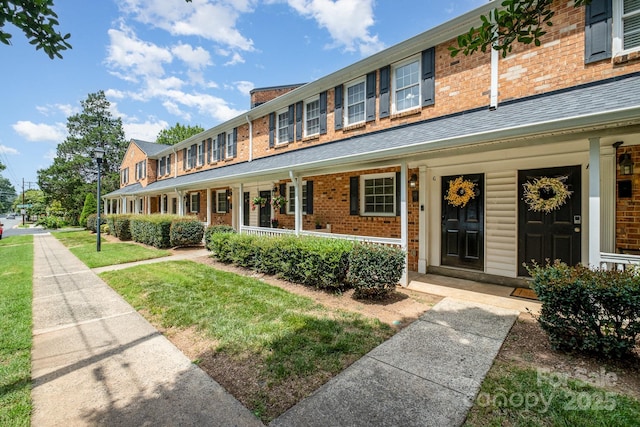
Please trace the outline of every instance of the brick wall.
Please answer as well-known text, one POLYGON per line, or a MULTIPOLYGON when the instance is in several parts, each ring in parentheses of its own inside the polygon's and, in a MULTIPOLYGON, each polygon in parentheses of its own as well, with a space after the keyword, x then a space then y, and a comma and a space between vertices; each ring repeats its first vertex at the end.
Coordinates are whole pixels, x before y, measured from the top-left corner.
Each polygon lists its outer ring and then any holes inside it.
POLYGON ((640 254, 640 169, 640 146, 623 146, 617 149, 617 160, 625 152, 631 154, 634 165, 633 175, 621 175, 619 164, 617 168, 617 178, 618 186, 621 181, 631 181, 632 191, 632 198, 622 197, 617 189, 616 200, 616 247, 618 251, 634 254, 640 254))
POLYGON ((252 108, 276 98, 277 97, 287 93, 301 86, 302 85, 287 85, 287 86, 264 88, 260 88, 254 89, 250 92, 251 104, 251 108, 252 108))

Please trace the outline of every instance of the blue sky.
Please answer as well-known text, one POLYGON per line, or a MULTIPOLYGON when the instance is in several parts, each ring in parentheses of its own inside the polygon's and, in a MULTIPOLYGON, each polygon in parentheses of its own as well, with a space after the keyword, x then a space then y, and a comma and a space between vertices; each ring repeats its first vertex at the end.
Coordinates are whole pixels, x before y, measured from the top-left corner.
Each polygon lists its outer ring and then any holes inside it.
POLYGON ((16 28, 6 24, 4 30, 13 33, 12 46, 0 45, 2 95, 0 99, 0 161, 8 167, 1 175, 10 180, 20 194, 23 178, 27 189, 36 187, 38 169, 46 168, 52 163, 57 145, 65 139, 67 117, 81 111, 80 102, 99 90, 105 91, 114 115, 122 118, 126 137, 154 141, 159 131, 177 123, 202 126, 205 130, 249 109, 249 92, 252 88, 310 82, 484 4, 486 0, 196 0, 190 3, 180 0, 59 0, 55 5, 63 33, 71 32, 72 49, 63 53, 63 59, 50 60, 42 51, 36 51, 16 28))

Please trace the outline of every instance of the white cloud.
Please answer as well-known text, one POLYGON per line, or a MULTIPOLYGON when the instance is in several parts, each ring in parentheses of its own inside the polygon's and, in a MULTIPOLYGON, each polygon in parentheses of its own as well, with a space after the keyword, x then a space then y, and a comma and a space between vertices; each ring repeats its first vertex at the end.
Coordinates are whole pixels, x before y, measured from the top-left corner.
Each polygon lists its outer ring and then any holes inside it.
POLYGON ((11 147, 10 147, 0 144, 0 153, 4 154, 17 155, 19 154, 19 151, 11 147))
POLYGON ((240 63, 245 63, 245 62, 244 58, 238 53, 236 52, 234 53, 233 54, 231 60, 228 61, 223 65, 228 66, 234 65, 240 63))
POLYGON ((79 112, 79 108, 68 104, 52 104, 54 105, 36 106, 36 110, 45 116, 50 116, 61 112, 67 117, 75 114, 79 112))
POLYGON ((190 69, 198 70, 212 64, 209 52, 201 47, 194 48, 187 44, 181 43, 171 48, 171 52, 177 57, 187 64, 190 69))
POLYGON ((67 131, 65 125, 61 123, 57 123, 53 125, 45 124, 37 124, 30 121, 19 121, 12 125, 13 129, 22 137, 29 141, 39 142, 40 141, 46 141, 61 142, 67 137, 67 131))
POLYGON ((253 90, 255 86, 253 82, 245 81, 236 81, 238 82, 234 82, 236 89, 244 95, 249 95, 251 90, 253 90))
POLYGON ((127 140, 132 139, 139 139, 141 140, 155 142, 156 139, 159 132, 167 127, 168 123, 165 120, 153 121, 148 120, 143 123, 129 122, 131 123, 123 123, 123 126, 127 140))
POLYGON ((110 44, 108 48, 108 54, 106 61, 109 66, 115 68, 115 73, 129 80, 134 76, 151 77, 159 77, 165 74, 164 63, 171 63, 173 58, 171 52, 167 49, 158 46, 152 43, 139 40, 132 30, 123 25, 120 30, 114 29, 109 29, 110 44))
POLYGON ((364 56, 369 55, 384 48, 384 44, 378 40, 377 35, 371 35, 368 30, 374 23, 373 6, 374 0, 287 0, 288 4, 301 15, 315 20, 321 28, 326 28, 334 42, 329 47, 342 47, 347 51, 357 51, 364 56))

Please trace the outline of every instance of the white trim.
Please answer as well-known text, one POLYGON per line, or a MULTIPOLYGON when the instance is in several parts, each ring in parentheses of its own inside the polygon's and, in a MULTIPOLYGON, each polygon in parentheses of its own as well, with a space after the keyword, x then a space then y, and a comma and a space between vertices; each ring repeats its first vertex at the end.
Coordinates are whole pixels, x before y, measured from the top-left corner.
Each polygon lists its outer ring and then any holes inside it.
MULTIPOLYGON (((292 181, 286 184, 286 195, 284 195, 287 200, 286 207, 287 205, 286 214, 291 215, 295 215, 295 185, 292 181), (294 202, 294 208, 292 211, 290 208, 290 203, 292 199, 294 202), (290 197, 291 195, 291 188, 294 188, 294 198, 290 197)), ((306 205, 304 195, 305 190, 306 192, 306 187, 307 181, 305 180, 301 182, 301 187, 300 202, 302 206, 302 214, 306 216, 306 205)))
POLYGON ((422 90, 421 65, 420 55, 418 54, 391 65, 391 71, 390 76, 391 82, 391 110, 393 114, 409 111, 421 108, 421 102, 420 102, 422 90), (418 91, 416 96, 417 104, 414 106, 398 110, 396 100, 397 100, 396 73, 398 69, 414 63, 417 63, 417 83, 418 91))
MULTIPOLYGON (((625 50, 624 47, 623 22, 624 0, 614 0, 613 3, 613 56, 623 55, 640 50, 640 45, 625 50)), ((640 14, 640 10, 632 11, 632 15, 640 14)))
POLYGON ((600 264, 600 226, 600 154, 600 138, 589 138, 589 199, 588 216, 589 220, 588 233, 588 253, 589 255, 588 260, 590 268, 597 268, 600 264))
POLYGON ((366 85, 366 80, 365 75, 359 78, 351 81, 344 84, 344 89, 343 98, 344 96, 343 105, 344 125, 349 126, 365 122, 367 113, 366 110, 366 94, 367 90, 366 85), (361 84, 363 85, 362 100, 351 105, 357 105, 362 103, 362 119, 357 121, 349 121, 349 105, 348 101, 349 97, 349 88, 353 87, 361 84))
POLYGON ((360 175, 360 183, 359 187, 360 197, 360 216, 392 217, 395 217, 397 213, 396 210, 396 181, 395 183, 396 176, 396 172, 387 172, 389 173, 368 174, 360 175), (393 181, 393 212, 389 213, 371 212, 366 212, 365 209, 366 205, 365 200, 365 182, 368 180, 380 179, 381 178, 391 178, 393 181))
POLYGON ((288 114, 290 109, 286 108, 280 110, 275 113, 275 145, 287 144, 289 141, 288 129, 289 125, 288 123, 289 119, 288 114), (282 128, 287 130, 286 137, 284 140, 281 140, 281 136, 280 125, 280 116, 286 115, 286 125, 282 128))
POLYGON ((217 190, 219 191, 215 191, 215 203, 216 213, 222 214, 227 213, 227 209, 229 201, 227 198, 227 191, 225 190, 217 190), (220 198, 221 194, 224 198, 225 208, 224 210, 220 210, 220 198))
POLYGON ((194 211, 195 202, 194 204, 194 197, 196 202, 198 198, 199 192, 189 193, 190 200, 189 211, 191 213, 196 213, 198 212, 197 207, 194 211))
POLYGON ((225 159, 229 159, 234 157, 233 152, 234 139, 233 138, 233 130, 232 128, 231 132, 225 132, 225 159))
POLYGON ((319 135, 320 129, 320 114, 319 95, 318 95, 308 98, 303 101, 303 136, 306 137, 317 135, 319 135), (309 133, 308 128, 308 107, 307 109, 308 104, 312 103, 317 101, 318 105, 318 116, 314 119, 318 120, 317 132, 309 133))

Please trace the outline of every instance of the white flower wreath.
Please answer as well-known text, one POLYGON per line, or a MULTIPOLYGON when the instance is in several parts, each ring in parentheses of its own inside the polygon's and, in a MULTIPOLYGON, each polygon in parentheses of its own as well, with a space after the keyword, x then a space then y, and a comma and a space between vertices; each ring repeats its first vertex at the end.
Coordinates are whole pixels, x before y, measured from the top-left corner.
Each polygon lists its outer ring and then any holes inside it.
POLYGON ((537 178, 532 181, 528 181, 523 184, 524 190, 524 195, 523 199, 528 206, 529 210, 536 212, 543 212, 547 214, 559 208, 565 204, 572 194, 565 182, 569 177, 565 176, 556 178, 546 177, 537 178))

